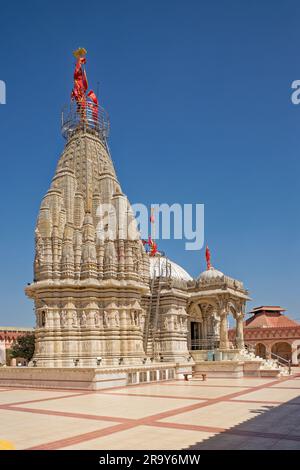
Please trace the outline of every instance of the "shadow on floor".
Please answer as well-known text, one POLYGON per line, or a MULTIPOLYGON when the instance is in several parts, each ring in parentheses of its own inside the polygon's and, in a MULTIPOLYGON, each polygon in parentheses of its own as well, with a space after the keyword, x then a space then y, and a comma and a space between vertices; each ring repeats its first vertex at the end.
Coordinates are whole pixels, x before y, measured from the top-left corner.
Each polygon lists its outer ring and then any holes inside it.
MULTIPOLYGON (((187 448, 189 450, 251 450, 300 450, 300 388, 299 391, 299 396, 289 401, 279 405, 258 405, 257 408, 250 411, 255 416, 240 424, 232 427, 227 430, 206 439, 187 448)), ((193 423, 201 426, 201 422, 193 423)))

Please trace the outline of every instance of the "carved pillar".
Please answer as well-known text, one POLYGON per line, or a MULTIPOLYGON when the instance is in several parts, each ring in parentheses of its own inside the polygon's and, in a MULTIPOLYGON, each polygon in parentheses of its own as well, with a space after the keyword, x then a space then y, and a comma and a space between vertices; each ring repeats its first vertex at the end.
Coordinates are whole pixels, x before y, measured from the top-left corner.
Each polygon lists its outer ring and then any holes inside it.
POLYGON ((298 341, 296 341, 292 343, 292 364, 294 365, 298 365, 299 361, 298 360, 298 341))
POLYGON ((271 344, 265 344, 266 348, 266 359, 270 359, 271 357, 271 344))
POLYGON ((241 314, 236 317, 236 347, 239 349, 243 349, 244 347, 244 341, 243 322, 243 315, 241 314))
POLYGON ((202 328, 202 338, 200 338, 206 340, 207 338, 207 317, 205 317, 207 316, 203 317, 202 328))
POLYGON ((228 349, 229 347, 228 332, 227 317, 227 313, 223 312, 220 317, 220 349, 228 349))
POLYGON ((213 325, 213 331, 214 339, 217 340, 219 339, 220 335, 220 318, 217 311, 215 311, 214 310, 212 319, 213 325))

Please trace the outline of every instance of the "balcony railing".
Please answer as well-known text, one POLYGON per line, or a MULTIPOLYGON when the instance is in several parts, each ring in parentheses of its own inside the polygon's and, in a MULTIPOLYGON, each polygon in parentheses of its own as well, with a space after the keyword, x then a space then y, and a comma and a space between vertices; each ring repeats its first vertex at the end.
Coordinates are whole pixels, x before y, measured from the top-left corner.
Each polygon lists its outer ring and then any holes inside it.
POLYGON ((216 339, 193 339, 195 340, 191 340, 191 349, 194 350, 211 350, 218 349, 220 345, 220 341, 216 339))
POLYGON ((61 121, 62 133, 67 140, 77 129, 84 129, 91 130, 97 133, 102 140, 106 142, 108 138, 110 125, 108 115, 102 106, 96 106, 92 103, 87 101, 80 103, 73 101, 71 103, 63 108, 61 121))
POLYGON ((271 352, 271 359, 274 359, 277 363, 280 366, 284 367, 288 370, 289 376, 291 373, 291 360, 284 358, 276 354, 271 352))

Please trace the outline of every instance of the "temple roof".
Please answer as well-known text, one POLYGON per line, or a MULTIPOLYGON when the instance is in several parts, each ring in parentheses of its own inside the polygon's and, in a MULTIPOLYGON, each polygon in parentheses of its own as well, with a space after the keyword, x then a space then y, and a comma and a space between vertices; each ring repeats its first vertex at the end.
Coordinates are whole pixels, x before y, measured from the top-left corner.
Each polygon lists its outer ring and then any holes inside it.
POLYGON ((280 312, 285 311, 279 307, 260 307, 254 310, 258 312, 245 321, 245 328, 277 328, 296 327, 300 326, 300 324, 294 320, 291 319, 285 315, 280 312), (264 310, 258 310, 264 308, 264 310), (268 308, 269 311, 266 310, 268 308))
POLYGON ((256 314, 262 312, 273 312, 271 311, 278 312, 284 312, 285 310, 285 309, 279 306, 259 306, 261 307, 256 307, 250 312, 248 313, 254 313, 256 314))

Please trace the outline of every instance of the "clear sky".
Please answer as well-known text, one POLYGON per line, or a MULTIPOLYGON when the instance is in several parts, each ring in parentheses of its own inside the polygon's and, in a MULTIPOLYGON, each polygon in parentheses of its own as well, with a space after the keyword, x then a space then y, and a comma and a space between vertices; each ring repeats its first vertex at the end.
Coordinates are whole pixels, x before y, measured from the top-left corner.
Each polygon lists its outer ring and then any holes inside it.
MULTIPOLYGON (((71 52, 79 46, 88 49, 87 70, 90 86, 95 89, 100 82, 100 100, 109 113, 111 121, 110 147, 122 188, 132 202, 159 203, 205 203, 205 238, 211 249, 213 265, 230 276, 243 280, 253 300, 249 307, 267 304, 284 306, 292 317, 300 319, 299 275, 300 271, 299 164, 300 106, 293 105, 290 98, 292 81, 300 78, 300 5, 298 1, 246 0, 144 0, 36 1, 1 2, 0 19, 0 39, 1 49, 0 78, 7 84, 7 105, 0 105, 1 211, 0 325, 34 325, 33 303, 25 297, 23 288, 32 278, 35 221, 41 200, 48 188, 64 143, 60 133, 60 115, 62 106, 69 101, 74 61, 71 52)), ((183 241, 164 241, 159 246, 195 277, 205 268, 204 251, 185 251, 183 241)))

